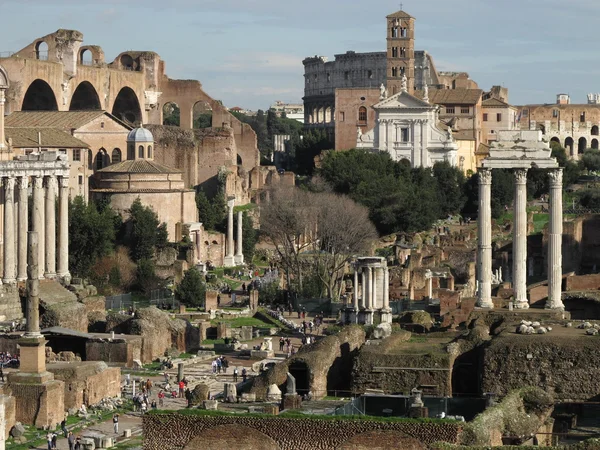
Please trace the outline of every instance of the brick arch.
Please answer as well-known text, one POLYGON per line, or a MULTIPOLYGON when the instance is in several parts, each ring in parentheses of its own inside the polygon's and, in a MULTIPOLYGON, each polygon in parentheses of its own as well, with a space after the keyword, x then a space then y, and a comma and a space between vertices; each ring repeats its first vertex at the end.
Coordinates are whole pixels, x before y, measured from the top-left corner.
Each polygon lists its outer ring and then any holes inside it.
POLYGON ((183 450, 203 450, 207 449, 216 450, 230 450, 239 448, 242 443, 244 448, 250 448, 258 450, 280 450, 279 445, 269 436, 253 428, 237 424, 228 424, 219 426, 203 431, 201 436, 197 436, 187 443, 183 450))
POLYGON ((398 431, 370 431, 364 433, 356 434, 336 449, 339 450, 393 450, 397 449, 410 450, 426 450, 428 447, 417 439, 398 431))

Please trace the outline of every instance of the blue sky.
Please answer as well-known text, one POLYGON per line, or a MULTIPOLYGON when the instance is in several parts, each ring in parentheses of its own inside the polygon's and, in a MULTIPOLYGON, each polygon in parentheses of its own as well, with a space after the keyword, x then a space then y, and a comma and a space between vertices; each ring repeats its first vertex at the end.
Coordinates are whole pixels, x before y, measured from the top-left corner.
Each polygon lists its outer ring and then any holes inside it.
MULTIPOLYGON (((230 107, 237 105, 253 109, 266 108, 276 100, 299 102, 303 94, 303 58, 317 54, 330 57, 348 50, 361 51, 385 51, 385 15, 400 10, 400 2, 384 0, 107 0, 0 0, 0 51, 18 50, 37 38, 63 28, 75 29, 84 33, 84 44, 101 45, 109 61, 124 50, 155 50, 166 62, 166 72, 172 78, 199 79, 207 93, 230 107)), ((595 23, 600 14, 600 3, 596 0, 452 0, 404 0, 403 9, 416 18, 416 49, 431 52, 438 70, 467 71, 483 90, 499 83, 509 88, 510 102, 515 104, 554 102, 558 92, 570 93, 573 103, 584 103, 588 92, 600 92, 600 65, 595 23)))

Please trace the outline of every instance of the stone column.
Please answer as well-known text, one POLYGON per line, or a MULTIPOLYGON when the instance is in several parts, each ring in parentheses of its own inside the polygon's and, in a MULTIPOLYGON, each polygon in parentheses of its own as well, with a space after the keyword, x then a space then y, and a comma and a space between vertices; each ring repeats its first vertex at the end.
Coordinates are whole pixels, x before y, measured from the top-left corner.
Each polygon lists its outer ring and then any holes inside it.
POLYGON ((40 336, 39 321, 39 269, 38 265, 39 251, 38 247, 39 245, 37 232, 32 231, 28 233, 28 264, 27 299, 26 334, 29 336, 40 336))
POLYGON ((376 309, 377 307, 377 293, 378 295, 377 289, 378 275, 379 269, 377 268, 373 268, 372 271, 372 276, 373 284, 371 292, 372 292, 371 300, 370 309, 376 309))
POLYGON ((564 305, 561 296, 562 272, 562 243, 563 219, 562 196, 562 167, 549 172, 550 183, 549 224, 548 249, 548 299, 546 304, 546 308, 560 310, 564 310, 564 305))
POLYGON ((28 221, 28 189, 29 181, 27 176, 18 177, 19 202, 18 219, 18 258, 17 281, 23 281, 27 279, 27 243, 28 221))
POLYGON ((5 89, 0 89, 0 151, 7 148, 5 136, 5 128, 4 124, 5 108, 5 89))
POLYGON ((353 296, 353 306, 355 310, 358 310, 358 270, 356 266, 354 268, 354 275, 353 296))
POLYGON ((366 269, 362 267, 361 276, 361 308, 366 308, 366 286, 367 280, 366 269))
POLYGON ((232 198, 227 201, 228 211, 227 239, 226 254, 224 261, 224 266, 230 267, 235 265, 234 252, 233 224, 233 211, 235 200, 232 198))
POLYGON ((385 309, 389 309, 389 270, 386 266, 384 269, 384 283, 383 290, 384 288, 383 295, 383 308, 385 309))
POLYGON ((371 267, 367 267, 368 288, 367 295, 366 308, 368 309, 372 309, 373 307, 373 296, 374 284, 373 282, 374 278, 373 274, 373 270, 371 267))
POLYGON ((56 208, 56 177, 52 176, 48 176, 46 179, 45 202, 45 266, 44 277, 52 279, 56 277, 56 208))
POLYGON ((43 176, 33 176, 33 191, 32 231, 37 233, 38 239, 38 262, 37 269, 39 278, 43 278, 44 245, 44 204, 43 181, 43 176))
POLYGON ((491 297, 492 244, 491 235, 492 230, 491 221, 491 189, 492 177, 491 170, 487 168, 478 168, 479 182, 479 202, 478 225, 478 275, 479 287, 477 295, 477 306, 485 308, 493 308, 493 303, 491 297))
POLYGON ((59 210, 58 239, 59 243, 58 258, 58 271, 57 275, 61 278, 63 284, 70 284, 70 278, 68 257, 69 253, 68 222, 68 200, 69 178, 68 176, 59 177, 59 210))
POLYGON ((518 309, 525 309, 530 308, 527 299, 527 285, 526 281, 527 277, 527 214, 526 210, 527 202, 527 193, 526 189, 527 175, 527 169, 514 169, 515 181, 513 232, 513 277, 514 307, 518 309))
POLYGON ((242 230, 243 220, 243 212, 238 210, 237 215, 237 238, 236 245, 237 245, 235 257, 235 265, 243 265, 244 261, 242 236, 243 232, 242 230))
POLYGON ((15 239, 14 216, 14 199, 15 177, 8 177, 4 179, 4 236, 4 271, 3 282, 6 284, 12 284, 16 282, 16 275, 15 271, 16 267, 15 260, 15 239))

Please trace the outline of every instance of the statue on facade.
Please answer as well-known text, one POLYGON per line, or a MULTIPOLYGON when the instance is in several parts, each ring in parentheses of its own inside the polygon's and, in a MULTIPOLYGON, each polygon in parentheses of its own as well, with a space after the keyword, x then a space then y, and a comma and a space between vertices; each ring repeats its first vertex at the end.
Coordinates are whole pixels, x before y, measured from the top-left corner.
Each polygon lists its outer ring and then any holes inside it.
POLYGON ((362 141, 362 137, 363 135, 362 130, 360 126, 358 126, 357 129, 357 142, 358 142, 362 141))
POLYGON ((401 82, 401 91, 406 92, 408 88, 407 85, 407 79, 406 74, 403 74, 401 82))
POLYGON ((426 82, 423 89, 423 101, 426 101, 424 102, 429 103, 428 90, 428 85, 426 82))
POLYGON ((453 141, 453 131, 451 126, 448 126, 447 133, 447 140, 451 142, 453 141))
POLYGON ((383 99, 387 98, 387 91, 385 85, 382 83, 380 86, 380 100, 385 100, 383 99))

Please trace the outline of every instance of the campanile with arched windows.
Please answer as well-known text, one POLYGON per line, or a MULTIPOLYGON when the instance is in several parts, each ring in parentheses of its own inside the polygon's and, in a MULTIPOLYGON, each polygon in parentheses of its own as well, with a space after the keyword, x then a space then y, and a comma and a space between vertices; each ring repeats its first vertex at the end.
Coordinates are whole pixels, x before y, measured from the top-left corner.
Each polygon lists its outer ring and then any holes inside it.
POLYGON ((407 80, 408 92, 412 94, 414 91, 415 67, 414 50, 414 29, 415 19, 411 16, 403 11, 399 11, 386 17, 387 27, 387 89, 390 96, 400 92, 401 88, 402 79, 405 74, 407 80))

